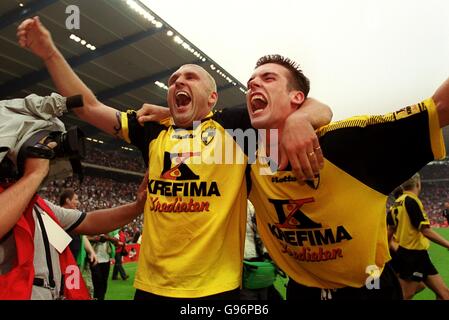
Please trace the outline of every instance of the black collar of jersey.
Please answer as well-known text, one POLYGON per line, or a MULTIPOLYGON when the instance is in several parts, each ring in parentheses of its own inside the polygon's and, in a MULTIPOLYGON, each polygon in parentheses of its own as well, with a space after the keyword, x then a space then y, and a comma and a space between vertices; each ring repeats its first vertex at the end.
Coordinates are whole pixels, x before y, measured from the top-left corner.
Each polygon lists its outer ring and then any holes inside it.
MULTIPOLYGON (((173 124, 170 126, 175 130, 193 130, 193 124, 190 126, 185 128, 176 126, 177 125, 173 124)), ((213 117, 213 114, 207 114, 209 115, 199 121, 202 123, 205 122, 209 120, 213 117)), ((194 120, 197 121, 199 120, 194 120)))

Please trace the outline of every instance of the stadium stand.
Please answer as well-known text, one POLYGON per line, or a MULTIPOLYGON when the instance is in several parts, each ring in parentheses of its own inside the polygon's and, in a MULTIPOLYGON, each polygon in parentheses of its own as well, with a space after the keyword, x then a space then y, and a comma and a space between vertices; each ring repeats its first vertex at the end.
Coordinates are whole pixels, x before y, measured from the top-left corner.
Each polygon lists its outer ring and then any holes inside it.
MULTIPOLYGON (((50 183, 39 192, 40 196, 54 203, 58 203, 58 197, 61 191, 65 188, 74 188, 79 196, 80 206, 80 210, 86 212, 98 209, 107 208, 120 205, 135 200, 135 192, 138 186, 137 182, 131 180, 128 182, 121 182, 106 178, 97 176, 85 176, 81 186, 76 179, 70 178, 63 180, 54 181, 50 183)), ((124 229, 126 236, 127 242, 132 242, 134 236, 137 232, 141 233, 143 216, 140 216, 131 223, 127 225, 124 229)))

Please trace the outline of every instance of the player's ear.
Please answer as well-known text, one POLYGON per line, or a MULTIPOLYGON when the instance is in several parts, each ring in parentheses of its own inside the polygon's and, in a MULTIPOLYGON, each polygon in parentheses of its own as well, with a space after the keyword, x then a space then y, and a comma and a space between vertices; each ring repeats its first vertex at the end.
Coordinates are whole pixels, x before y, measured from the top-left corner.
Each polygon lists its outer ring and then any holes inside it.
POLYGON ((292 104, 299 106, 304 102, 305 98, 304 93, 301 91, 297 90, 293 90, 292 92, 291 90, 290 96, 292 104))
POLYGON ((216 104, 218 100, 218 96, 217 92, 214 91, 213 90, 209 96, 208 102, 208 106, 212 109, 216 104))

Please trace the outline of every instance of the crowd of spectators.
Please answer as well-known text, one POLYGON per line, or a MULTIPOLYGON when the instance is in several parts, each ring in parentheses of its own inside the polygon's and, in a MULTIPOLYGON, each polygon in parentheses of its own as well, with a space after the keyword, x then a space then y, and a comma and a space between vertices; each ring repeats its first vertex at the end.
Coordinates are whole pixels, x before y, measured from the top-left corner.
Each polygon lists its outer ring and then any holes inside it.
POLYGON ((443 215, 444 203, 449 201, 449 184, 446 182, 431 182, 429 183, 423 183, 420 198, 429 217, 429 218, 433 224, 439 224, 439 225, 447 223, 446 219, 443 215))
MULTIPOLYGON (((106 208, 114 207, 134 201, 137 198, 135 194, 138 187, 138 183, 132 182, 119 182, 112 179, 90 176, 85 176, 82 184, 76 179, 70 178, 50 182, 43 188, 39 192, 40 196, 58 205, 59 196, 64 188, 73 188, 79 197, 80 205, 79 210, 86 212, 106 208)), ((128 242, 137 241, 136 234, 140 235, 142 226, 142 222, 143 216, 141 215, 125 227, 124 230, 128 242)))
POLYGON ((447 225, 447 221, 443 214, 443 211, 445 202, 449 202, 449 162, 447 159, 444 161, 435 161, 424 167, 420 172, 423 183, 422 184, 422 190, 420 196, 426 211, 432 224, 443 225, 447 225))
POLYGON ((420 172, 421 177, 423 181, 427 181, 434 180, 440 181, 445 179, 449 180, 449 160, 444 160, 446 161, 436 161, 432 162, 423 168, 420 172))
POLYGON ((114 149, 107 147, 101 147, 95 143, 86 143, 86 156, 83 162, 114 168, 137 172, 145 172, 145 168, 142 157, 140 152, 136 151, 132 151, 123 149, 114 149))

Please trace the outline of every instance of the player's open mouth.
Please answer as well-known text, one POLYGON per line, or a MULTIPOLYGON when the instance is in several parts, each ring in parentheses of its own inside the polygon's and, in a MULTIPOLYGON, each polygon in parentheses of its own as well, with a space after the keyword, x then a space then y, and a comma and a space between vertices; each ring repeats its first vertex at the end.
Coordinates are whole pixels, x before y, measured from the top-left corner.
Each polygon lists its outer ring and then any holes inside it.
POLYGON ((257 93, 253 95, 252 95, 250 100, 251 108, 253 114, 257 114, 261 112, 265 109, 267 105, 267 101, 265 97, 261 94, 257 93))
POLYGON ((191 98, 189 94, 187 92, 183 91, 179 91, 175 93, 176 106, 177 108, 181 108, 186 107, 191 103, 191 98))

